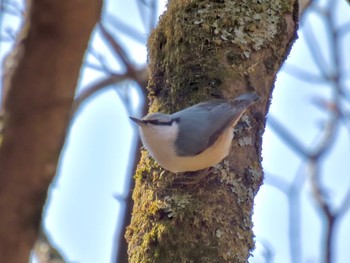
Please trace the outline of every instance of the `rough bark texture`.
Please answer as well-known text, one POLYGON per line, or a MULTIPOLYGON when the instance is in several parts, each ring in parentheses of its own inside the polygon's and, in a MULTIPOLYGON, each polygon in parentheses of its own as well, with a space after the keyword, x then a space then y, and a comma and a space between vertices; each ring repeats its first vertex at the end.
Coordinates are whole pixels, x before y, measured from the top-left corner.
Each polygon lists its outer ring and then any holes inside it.
POLYGON ((287 55, 296 36, 298 21, 297 1, 293 0, 286 1, 188 0, 171 0, 157 27, 151 35, 148 43, 151 78, 149 84, 150 111, 173 112, 193 104, 215 98, 232 98, 245 92, 254 91, 261 96, 260 102, 253 106, 235 129, 235 136, 230 155, 219 165, 200 179, 201 172, 173 174, 162 169, 144 152, 135 177, 136 185, 133 195, 135 203, 131 223, 127 230, 126 237, 129 243, 129 262, 159 262, 163 263, 184 262, 247 262, 250 253, 254 247, 252 227, 252 218, 254 198, 263 180, 261 161, 262 136, 276 73, 287 55))
POLYGON ((35 0, 27 2, 26 19, 18 36, 15 48, 6 61, 6 77, 4 83, 5 102, 3 106, 4 126, 0 151, 0 262, 12 263, 27 262, 31 250, 37 237, 42 209, 45 202, 48 187, 55 173, 57 163, 69 121, 71 108, 82 62, 93 27, 99 19, 102 1, 98 0, 74 1, 54 1, 35 0))

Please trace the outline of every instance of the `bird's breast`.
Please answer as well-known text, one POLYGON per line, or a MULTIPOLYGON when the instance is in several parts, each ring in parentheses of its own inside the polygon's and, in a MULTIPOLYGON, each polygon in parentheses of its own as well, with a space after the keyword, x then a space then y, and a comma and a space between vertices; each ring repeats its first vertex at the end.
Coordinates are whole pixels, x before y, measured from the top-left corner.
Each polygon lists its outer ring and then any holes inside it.
POLYGON ((228 128, 218 138, 214 144, 213 144, 207 149, 197 155, 191 156, 178 156, 175 151, 174 145, 176 136, 174 136, 176 132, 162 130, 162 131, 141 130, 141 138, 144 145, 151 155, 157 162, 160 165, 164 168, 170 171, 175 172, 196 171, 210 167, 218 163, 228 155, 233 137, 233 128, 228 128))

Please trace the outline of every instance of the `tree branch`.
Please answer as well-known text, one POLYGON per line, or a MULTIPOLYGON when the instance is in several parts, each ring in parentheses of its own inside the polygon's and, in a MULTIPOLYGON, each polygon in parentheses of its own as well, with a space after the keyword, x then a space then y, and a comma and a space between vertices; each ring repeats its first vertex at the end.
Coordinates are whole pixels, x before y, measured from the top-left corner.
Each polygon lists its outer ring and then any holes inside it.
POLYGON ((33 0, 27 1, 26 18, 23 27, 18 35, 16 45, 6 63, 12 67, 5 69, 6 73, 4 81, 4 119, 3 140, 0 150, 0 210, 2 214, 0 220, 0 262, 12 263, 27 262, 31 250, 37 238, 41 218, 41 214, 46 198, 49 185, 56 171, 57 163, 67 127, 80 69, 92 30, 99 19, 102 1, 98 0, 78 1, 53 1, 33 0))

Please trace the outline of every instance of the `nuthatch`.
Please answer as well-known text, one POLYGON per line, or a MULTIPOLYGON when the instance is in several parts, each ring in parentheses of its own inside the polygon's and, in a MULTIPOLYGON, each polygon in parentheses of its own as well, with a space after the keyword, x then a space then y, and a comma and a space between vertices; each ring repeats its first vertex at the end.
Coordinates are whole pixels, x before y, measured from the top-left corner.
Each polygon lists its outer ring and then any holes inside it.
POLYGON ((144 146, 159 165, 168 170, 174 172, 196 171, 210 167, 222 161, 228 154, 230 149, 233 136, 233 130, 242 115, 250 105, 259 99, 259 96, 253 93, 246 93, 232 100, 217 99, 197 104, 172 114, 155 113, 151 113, 140 119, 129 117, 139 125, 141 139, 144 146))

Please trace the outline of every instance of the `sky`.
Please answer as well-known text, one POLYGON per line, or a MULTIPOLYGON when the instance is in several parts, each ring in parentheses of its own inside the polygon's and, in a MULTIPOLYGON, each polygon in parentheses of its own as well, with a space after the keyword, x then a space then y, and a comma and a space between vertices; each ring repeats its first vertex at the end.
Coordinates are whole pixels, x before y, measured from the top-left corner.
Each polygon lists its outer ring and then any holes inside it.
MULTIPOLYGON (((53 242, 63 253, 69 262, 94 263, 105 263, 114 262, 116 237, 121 233, 121 217, 124 207, 118 198, 126 196, 129 182, 127 178, 135 149, 135 143, 138 133, 128 116, 139 116, 139 109, 142 100, 132 82, 128 82, 121 86, 109 88, 90 99, 83 105, 73 123, 62 152, 56 179, 52 184, 45 214, 44 224, 53 242), (130 103, 125 107, 120 95, 129 99, 130 103)), ((296 176, 305 177, 307 173, 305 162, 282 141, 268 125, 263 138, 263 164, 266 180, 255 199, 254 218, 254 230, 256 237, 257 249, 250 259, 251 263, 265 262, 261 255, 263 251, 262 243, 272 247, 275 262, 290 263, 288 208, 287 198, 282 192, 269 184, 269 175, 278 176, 287 182, 292 182, 296 176)), ((269 114, 278 120, 306 146, 313 146, 319 135, 320 126, 327 116, 311 102, 316 97, 329 98, 331 94, 330 87, 323 85, 311 85, 292 76, 283 68, 278 75, 269 114)), ((145 27, 137 7, 136 1, 105 1, 103 20, 109 29, 118 35, 118 40, 127 48, 128 54, 137 66, 145 66, 147 53, 145 45, 150 26, 145 27), (113 15, 120 21, 139 31, 140 41, 132 40, 122 31, 111 26, 110 22, 113 15)), ((323 166, 324 176, 323 184, 329 186, 330 195, 336 206, 340 204, 345 193, 350 186, 350 181, 347 176, 350 166, 348 160, 350 144, 348 130, 341 128, 335 145, 323 166)), ((300 193, 302 222, 302 262, 319 262, 321 253, 322 227, 324 223, 311 198, 310 186, 305 182, 300 193)), ((322 21, 314 14, 310 14, 306 26, 299 34, 299 38, 294 45, 286 63, 286 69, 290 65, 299 65, 310 72, 319 73, 318 67, 314 62, 304 37, 311 26, 322 49, 326 55, 329 46, 322 21)), ((346 241, 350 235, 350 220, 348 215, 340 222, 336 245, 336 262, 345 262, 350 256, 346 241)), ((90 46, 105 56, 106 63, 111 70, 122 71, 120 64, 98 36, 95 33, 90 46)), ((103 77, 103 73, 85 67, 81 77, 77 93, 98 79, 103 77)), ((338 23, 349 22, 348 15, 350 10, 344 1, 338 1, 339 5, 338 23)), ((6 16, 0 29, 18 26, 18 19, 6 16)), ((0 53, 2 57, 10 47, 11 42, 1 43, 0 53)), ((326 56, 326 68, 332 68, 331 59, 326 56)), ((93 56, 87 56, 89 64, 97 62, 93 56)), ((164 11, 164 3, 160 3, 158 15, 164 11)), ((348 63, 345 68, 350 69, 348 63)), ((342 48, 346 50, 346 44, 342 48)))

